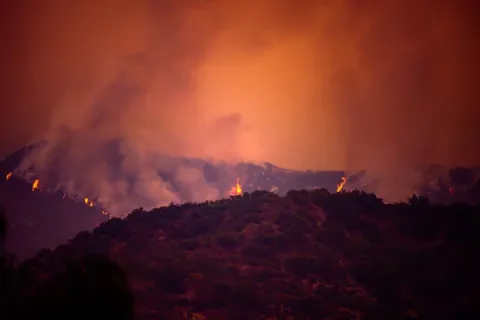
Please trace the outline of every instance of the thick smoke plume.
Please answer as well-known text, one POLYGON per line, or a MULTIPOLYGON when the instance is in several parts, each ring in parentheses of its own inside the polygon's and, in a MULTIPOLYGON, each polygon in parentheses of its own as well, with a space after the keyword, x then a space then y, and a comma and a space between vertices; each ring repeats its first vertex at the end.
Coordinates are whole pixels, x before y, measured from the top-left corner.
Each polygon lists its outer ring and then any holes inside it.
MULTIPOLYGON (((428 164, 469 165, 480 163, 476 140, 480 133, 476 123, 480 118, 478 103, 479 50, 478 5, 476 1, 363 1, 355 0, 321 1, 270 0, 154 1, 140 0, 30 1, 14 1, 2 11, 1 49, 3 118, 1 151, 5 154, 31 141, 47 140, 48 144, 31 155, 19 170, 32 165, 39 170, 56 171, 56 180, 64 189, 96 195, 105 206, 119 205, 124 210, 140 203, 152 206, 176 200, 176 196, 157 173, 164 164, 157 159, 159 155, 183 155, 233 162, 241 160, 266 161, 294 169, 365 169, 380 179, 378 193, 385 198, 403 198, 418 178, 417 167, 428 164), (110 148, 114 148, 118 163, 110 161, 110 148)), ((219 196, 191 167, 185 167, 176 175, 179 183, 194 189, 201 199, 219 196)))

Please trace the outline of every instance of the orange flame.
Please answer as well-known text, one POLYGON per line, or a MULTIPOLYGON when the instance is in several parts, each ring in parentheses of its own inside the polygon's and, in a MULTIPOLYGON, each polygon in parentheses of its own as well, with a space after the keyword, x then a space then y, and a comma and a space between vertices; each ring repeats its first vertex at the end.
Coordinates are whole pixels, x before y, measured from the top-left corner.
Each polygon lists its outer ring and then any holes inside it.
POLYGON ((345 183, 346 185, 347 179, 344 175, 344 177, 342 177, 342 182, 339 184, 337 186, 336 192, 340 192, 344 187, 345 183))
POLYGON ((87 197, 84 198, 84 203, 89 206, 92 207, 93 207, 94 204, 93 201, 92 201, 87 197))
POLYGON ((35 179, 32 185, 32 191, 34 191, 38 189, 39 189, 39 181, 40 183, 39 179, 35 179))
POLYGON ((6 176, 6 180, 8 181, 11 177, 12 176, 12 172, 9 172, 6 176))
POLYGON ((243 191, 241 186, 239 182, 239 178, 236 179, 236 184, 233 188, 232 186, 231 195, 242 195, 242 193, 243 191))

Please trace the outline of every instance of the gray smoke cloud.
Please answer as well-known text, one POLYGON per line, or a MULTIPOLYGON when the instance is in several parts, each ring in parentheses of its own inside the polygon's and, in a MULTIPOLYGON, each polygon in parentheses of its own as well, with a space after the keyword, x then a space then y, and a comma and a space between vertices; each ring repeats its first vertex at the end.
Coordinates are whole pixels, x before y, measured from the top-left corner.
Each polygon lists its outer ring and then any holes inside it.
MULTIPOLYGON (((418 167, 426 164, 469 165, 480 163, 475 137, 480 136, 475 120, 479 118, 478 89, 478 4, 466 0, 411 3, 403 1, 292 1, 288 0, 200 1, 87 0, 74 3, 54 0, 36 1, 23 0, 6 7, 1 37, 3 70, 2 98, 9 107, 1 135, 9 138, 0 146, 3 154, 30 141, 49 141, 42 148, 33 152, 17 171, 22 172, 33 164, 40 176, 55 171, 57 187, 94 197, 105 206, 119 212, 139 206, 150 207, 180 200, 170 185, 158 176, 158 171, 172 165, 158 155, 189 156, 230 163, 242 160, 266 161, 292 169, 345 169, 352 172, 363 168, 380 181, 376 192, 386 199, 403 199, 419 179, 418 167)), ((217 188, 207 184, 193 166, 185 166, 175 174, 175 183, 190 191, 194 199, 201 200, 222 196, 217 188)))

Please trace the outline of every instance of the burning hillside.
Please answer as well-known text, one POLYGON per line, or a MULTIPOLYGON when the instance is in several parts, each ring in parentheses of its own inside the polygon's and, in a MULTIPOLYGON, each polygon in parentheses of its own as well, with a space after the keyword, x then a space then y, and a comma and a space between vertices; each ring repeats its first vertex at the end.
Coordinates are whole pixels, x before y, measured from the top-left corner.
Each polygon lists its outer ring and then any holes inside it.
POLYGON ((5 174, 22 178, 32 184, 32 190, 41 189, 42 192, 61 192, 64 198, 81 199, 88 205, 110 213, 115 216, 120 216, 138 207, 151 208, 171 203, 194 202, 219 199, 233 195, 239 195, 244 191, 265 190, 274 191, 281 195, 292 189, 307 189, 325 188, 333 192, 345 172, 326 171, 304 172, 284 169, 268 163, 263 164, 243 163, 210 162, 205 160, 192 158, 160 156, 150 159, 146 162, 147 169, 140 166, 133 171, 125 169, 127 162, 122 158, 118 145, 110 145, 109 152, 103 150, 105 169, 103 173, 109 172, 109 176, 92 174, 80 175, 64 167, 71 164, 69 156, 49 147, 48 143, 31 146, 28 150, 11 155, 4 162, 5 174), (49 157, 48 165, 38 161, 49 157))
MULTIPOLYGON (((32 192, 38 192, 42 191, 41 184, 39 179, 34 179, 32 183, 31 184, 31 188, 32 192)), ((86 206, 93 207, 94 207, 94 201, 88 198, 89 197, 85 197, 80 201, 83 202, 86 206)), ((70 196, 67 192, 63 192, 62 200, 63 199, 68 199, 76 201, 80 200, 77 196, 70 196)), ((11 180, 13 176, 13 172, 9 172, 6 176, 6 181, 7 181, 11 180)), ((98 210, 103 214, 109 216, 108 212, 104 210, 98 210)), ((47 192, 50 191, 52 194, 52 190, 48 190, 47 192)), ((54 193, 58 194, 58 191, 54 193)))
POLYGON ((19 259, 23 259, 35 255, 41 248, 52 248, 67 240, 82 230, 90 230, 108 219, 108 215, 98 208, 87 206, 81 200, 70 197, 63 197, 61 192, 44 191, 41 180, 35 179, 31 184, 12 174, 6 175, 7 179, 0 181, 0 207, 5 210, 9 230, 6 239, 7 249, 19 259))
MULTIPOLYGON (((175 157, 159 155, 144 161, 146 167, 135 166, 133 171, 125 169, 132 164, 123 158, 119 145, 111 145, 103 152, 105 169, 101 175, 90 174, 85 176, 80 176, 62 167, 70 164, 70 158, 59 153, 44 143, 31 148, 20 157, 13 155, 6 160, 14 159, 9 162, 6 180, 10 179, 12 175, 19 176, 32 183, 32 189, 37 190, 41 182, 43 192, 62 192, 64 198, 81 199, 89 206, 98 208, 100 212, 108 212, 115 216, 121 216, 137 207, 150 208, 166 205, 170 203, 199 202, 224 198, 229 196, 257 190, 266 190, 283 196, 290 190, 310 190, 324 188, 331 192, 346 190, 359 190, 376 193, 379 189, 378 180, 382 177, 376 177, 365 171, 356 172, 334 171, 298 171, 281 168, 269 163, 258 164, 242 162, 238 163, 213 162, 195 158, 175 157), (49 166, 42 165, 34 159, 40 159, 49 158, 49 166), (102 174, 109 172, 108 177, 102 174)), ((418 178, 406 189, 403 201, 413 194, 429 197, 432 201, 445 203, 457 201, 475 203, 480 197, 475 190, 480 179, 480 168, 450 168, 430 166, 425 168, 417 168, 418 178)))
MULTIPOLYGON (((82 212, 85 210, 94 212, 96 223, 86 222, 77 222, 77 226, 70 230, 76 232, 95 227, 99 222, 112 216, 124 216, 128 210, 140 207, 151 208, 156 196, 155 190, 135 189, 140 178, 134 175, 124 176, 123 197, 105 200, 105 195, 95 193, 95 189, 88 188, 93 180, 84 180, 84 184, 63 178, 54 167, 36 174, 34 170, 21 171, 17 170, 25 160, 26 150, 20 150, 0 163, 5 179, 1 182, 2 194, 1 204, 7 207, 10 214, 15 215, 12 219, 17 226, 11 229, 11 239, 22 239, 20 243, 28 243, 29 249, 10 248, 21 257, 28 256, 43 247, 50 247, 68 239, 74 233, 68 232, 64 233, 62 228, 52 233, 52 227, 41 220, 50 220, 38 213, 38 209, 48 216, 58 215, 58 219, 65 219, 65 213, 57 208, 57 203, 68 203, 75 206, 74 211, 82 212), (38 237, 25 236, 24 228, 37 230, 38 237), (43 202, 25 208, 32 197, 43 202), (58 234, 57 240, 42 240, 58 234), (34 217, 33 220, 20 218, 24 215, 34 217), (105 203, 112 204, 115 211, 111 211, 105 203), (147 193, 142 195, 141 190, 147 193), (63 181, 67 184, 58 183, 63 181)), ((162 157, 157 159, 156 181, 161 182, 158 186, 158 190, 162 204, 216 200, 230 196, 238 196, 245 192, 264 190, 284 195, 290 190, 311 190, 323 188, 331 192, 342 192, 355 189, 375 191, 375 180, 368 179, 368 172, 362 172, 348 175, 341 171, 301 171, 287 170, 268 163, 263 164, 241 163, 236 164, 214 163, 199 159, 187 158, 162 157), (168 193, 169 197, 161 198, 168 193)), ((460 168, 449 170, 442 168, 428 168, 423 170, 423 182, 412 188, 411 194, 428 197, 435 203, 450 203, 454 202, 477 203, 480 198, 480 185, 478 178, 480 170, 460 168)), ((121 166, 112 161, 112 167, 121 166)), ((83 219, 80 215, 75 221, 83 219)), ((69 226, 74 222, 66 221, 69 226)))
MULTIPOLYGON (((299 171, 283 169, 272 164, 210 162, 202 159, 164 156, 158 156, 147 163, 149 174, 125 170, 125 162, 119 153, 118 146, 110 145, 110 153, 105 153, 105 163, 110 173, 110 178, 94 176, 80 177, 75 181, 75 176, 61 168, 70 162, 68 156, 64 158, 62 154, 57 154, 44 143, 22 149, 6 158, 0 167, 4 170, 7 182, 13 176, 19 176, 32 184, 32 190, 38 190, 40 182, 44 192, 62 192, 64 198, 82 199, 86 205, 98 207, 101 212, 109 212, 118 217, 138 207, 150 208, 171 203, 194 202, 220 199, 233 194, 240 194, 244 191, 265 190, 283 195, 290 190, 325 188, 331 192, 346 190, 360 190, 368 192, 377 192, 379 177, 372 176, 369 172, 319 171, 299 171), (38 166, 39 162, 34 159, 50 157, 49 166, 38 166)), ((431 166, 417 169, 418 177, 415 183, 410 185, 404 199, 413 194, 427 196, 436 202, 461 201, 475 203, 478 199, 473 191, 480 180, 480 168, 451 168, 431 166)))

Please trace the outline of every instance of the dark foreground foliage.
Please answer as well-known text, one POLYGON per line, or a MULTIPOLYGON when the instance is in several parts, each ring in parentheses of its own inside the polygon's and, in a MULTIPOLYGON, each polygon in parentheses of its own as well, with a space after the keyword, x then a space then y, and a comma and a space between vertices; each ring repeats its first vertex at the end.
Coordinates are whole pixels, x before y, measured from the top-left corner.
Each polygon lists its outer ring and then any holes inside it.
POLYGON ((476 307, 480 298, 480 261, 478 251, 480 240, 480 207, 458 204, 447 206, 431 205, 426 199, 414 197, 407 204, 385 204, 373 195, 358 192, 330 194, 325 190, 291 191, 284 198, 267 192, 258 192, 215 202, 165 207, 150 211, 136 210, 125 219, 112 219, 90 232, 82 232, 68 243, 51 251, 45 250, 19 266, 2 269, 2 293, 11 317, 25 318, 25 311, 49 316, 40 318, 91 318, 95 315, 103 319, 276 319, 464 319, 480 315, 476 307))

